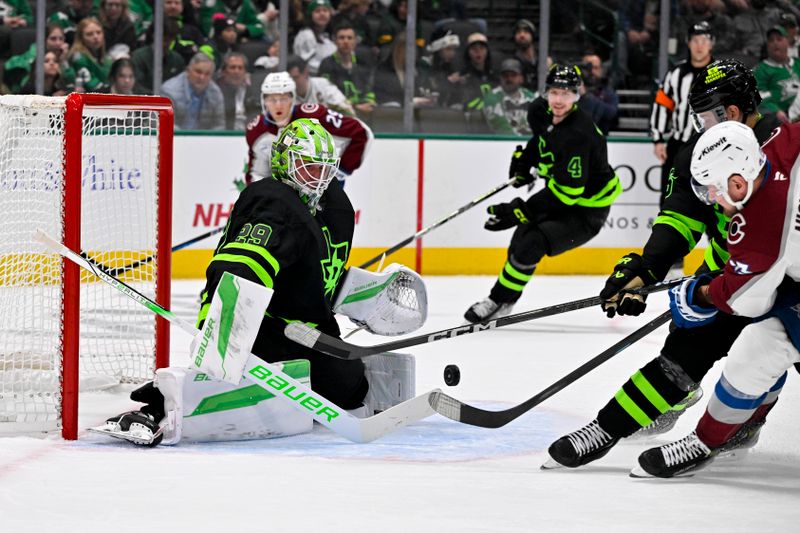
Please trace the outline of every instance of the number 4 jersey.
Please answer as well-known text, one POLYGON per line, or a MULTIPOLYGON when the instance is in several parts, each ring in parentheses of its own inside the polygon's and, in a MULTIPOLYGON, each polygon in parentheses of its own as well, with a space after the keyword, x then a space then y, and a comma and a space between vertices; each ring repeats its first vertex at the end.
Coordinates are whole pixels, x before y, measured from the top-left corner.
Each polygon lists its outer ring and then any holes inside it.
MULTIPOLYGON (((294 105, 290 122, 302 118, 317 119, 324 128, 332 134, 340 159, 340 170, 347 176, 360 167, 366 155, 372 136, 371 130, 362 122, 355 118, 345 116, 318 104, 294 105)), ((275 123, 270 115, 261 114, 247 124, 246 137, 249 151, 248 160, 247 184, 271 176, 271 160, 272 144, 276 139, 281 129, 275 123)))

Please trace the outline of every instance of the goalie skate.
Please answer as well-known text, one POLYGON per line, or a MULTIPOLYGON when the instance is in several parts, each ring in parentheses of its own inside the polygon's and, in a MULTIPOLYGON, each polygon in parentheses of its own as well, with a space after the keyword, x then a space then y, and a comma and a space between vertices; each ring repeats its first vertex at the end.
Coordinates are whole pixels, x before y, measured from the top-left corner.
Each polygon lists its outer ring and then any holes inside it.
POLYGON ((152 416, 146 414, 139 411, 132 411, 110 418, 101 426, 91 428, 87 428, 89 432, 101 434, 114 438, 125 440, 134 444, 142 446, 153 447, 159 444, 163 437, 163 430, 155 421, 152 416))

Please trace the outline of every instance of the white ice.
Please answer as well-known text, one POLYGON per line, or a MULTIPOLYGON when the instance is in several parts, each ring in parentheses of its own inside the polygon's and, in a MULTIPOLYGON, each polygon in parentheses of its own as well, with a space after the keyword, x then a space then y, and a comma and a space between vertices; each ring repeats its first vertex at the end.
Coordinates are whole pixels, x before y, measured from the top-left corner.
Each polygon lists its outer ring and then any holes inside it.
MULTIPOLYGON (((736 459, 720 460, 691 478, 671 480, 636 480, 627 476, 641 450, 687 435, 702 413, 705 400, 688 412, 671 433, 648 441, 622 442, 601 460, 577 470, 541 471, 547 446, 559 436, 588 422, 632 373, 658 353, 666 333, 666 325, 506 427, 492 430, 458 424, 437 415, 370 444, 355 445, 319 426, 311 434, 281 439, 223 444, 197 444, 145 449, 82 432, 77 442, 66 442, 55 436, 0 438, 0 533, 29 532, 184 531, 188 532, 349 531, 501 532, 520 531, 792 531, 800 520, 800 427, 798 423, 798 374, 793 370, 756 448, 736 459)), ((662 294, 650 297, 647 313, 643 317, 607 320, 597 307, 408 349, 417 359, 417 393, 440 387, 461 400, 500 410, 529 398, 666 309, 662 294), (450 389, 443 384, 442 369, 453 362, 461 368, 461 384, 450 389)), ((460 325, 463 310, 489 292, 492 277, 428 277, 430 315, 425 332, 460 325)), ((595 295, 604 278, 535 276, 515 312, 595 295)), ((81 395, 80 425, 85 428, 136 405, 127 398, 129 386, 81 395)), ((173 308, 189 319, 194 313, 200 281, 175 281, 173 308)), ((172 364, 185 362, 189 340, 173 327, 172 364)), ((348 340, 360 345, 386 341, 360 331, 348 340)), ((718 363, 703 383, 708 396, 722 366, 718 363)))

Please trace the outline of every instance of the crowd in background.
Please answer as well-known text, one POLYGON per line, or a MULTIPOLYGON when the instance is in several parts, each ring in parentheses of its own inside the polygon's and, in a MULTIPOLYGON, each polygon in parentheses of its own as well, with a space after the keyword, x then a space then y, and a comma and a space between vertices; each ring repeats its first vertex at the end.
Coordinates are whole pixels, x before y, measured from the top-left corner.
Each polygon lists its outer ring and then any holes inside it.
MULTIPOLYGON (((153 88, 153 0, 48 0, 44 63, 45 95, 65 95, 72 91, 167 95, 181 111, 178 129, 243 130, 246 122, 262 111, 259 83, 279 66, 278 0, 165 0, 163 85, 153 88)), ((457 111, 468 118, 472 131, 528 136, 527 105, 538 96, 537 12, 518 19, 512 27, 502 30, 508 37, 499 47, 488 38, 498 30, 490 27, 491 18, 469 18, 467 0, 418 0, 414 109, 457 111)), ((290 0, 288 71, 296 81, 299 102, 321 103, 342 113, 369 121, 379 112, 404 107, 407 0, 290 0)), ((686 58, 686 34, 693 24, 705 19, 714 29, 714 57, 735 57, 756 68, 765 91, 774 91, 764 104, 787 120, 800 117, 800 102, 793 102, 800 88, 800 66, 797 61, 799 2, 790 0, 671 0, 671 58, 677 61, 686 58)), ((603 132, 615 129, 620 102, 615 87, 656 89, 660 0, 611 0, 602 4, 615 15, 613 27, 589 29, 606 34, 608 47, 585 38, 587 23, 578 16, 586 6, 583 0, 553 1, 552 32, 580 43, 580 49, 559 50, 554 40, 550 60, 580 64, 585 79, 579 105, 590 114, 603 132)), ((12 55, 14 38, 33 24, 34 0, 0 0, 0 93, 34 94, 35 43, 12 55)))

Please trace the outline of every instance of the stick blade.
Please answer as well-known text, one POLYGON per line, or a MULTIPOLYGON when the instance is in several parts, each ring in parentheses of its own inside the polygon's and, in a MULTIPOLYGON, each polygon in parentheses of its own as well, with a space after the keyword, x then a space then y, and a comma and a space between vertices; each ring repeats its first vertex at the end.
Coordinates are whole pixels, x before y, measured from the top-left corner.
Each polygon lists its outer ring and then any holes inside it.
POLYGON ((284 335, 289 339, 303 346, 314 349, 320 335, 320 332, 304 323, 298 322, 286 324, 284 331, 284 335))

